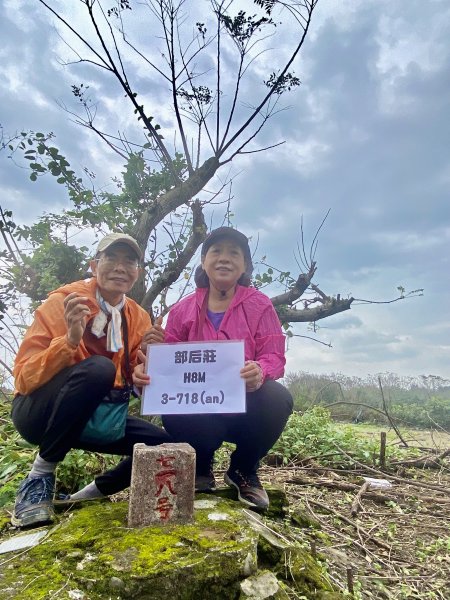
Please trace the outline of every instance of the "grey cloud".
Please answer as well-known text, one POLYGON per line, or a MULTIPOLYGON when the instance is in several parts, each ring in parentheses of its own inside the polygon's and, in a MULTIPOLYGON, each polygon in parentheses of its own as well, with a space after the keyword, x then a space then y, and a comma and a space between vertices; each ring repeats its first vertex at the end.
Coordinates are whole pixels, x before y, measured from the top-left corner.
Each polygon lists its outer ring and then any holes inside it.
MULTIPOLYGON (((364 373, 389 370, 407 373, 435 371, 447 377, 450 354, 446 340, 450 318, 448 267, 450 163, 448 157, 450 122, 447 115, 450 102, 450 24, 448 2, 441 0, 429 4, 426 10, 420 0, 411 0, 406 11, 402 2, 355 0, 350 11, 331 2, 319 3, 317 16, 295 72, 304 82, 294 93, 281 99, 280 105, 293 107, 276 115, 258 139, 258 147, 286 139, 285 147, 236 159, 232 172, 244 171, 233 181, 235 224, 256 238, 260 231, 257 258, 266 253, 271 264, 297 272, 293 252, 299 239, 300 218, 303 214, 307 250, 316 230, 329 207, 333 208, 318 239, 316 280, 327 293, 350 293, 358 297, 387 298, 400 283, 408 289, 425 286, 426 297, 386 307, 358 307, 324 322, 320 335, 331 338, 333 349, 320 348, 296 337, 287 356, 289 365, 297 360, 306 370, 322 369, 364 373), (416 34, 424 48, 423 57, 408 45, 416 34), (390 334, 379 333, 385 321, 389 321, 390 334), (402 55, 396 65, 397 44, 402 42, 402 55), (424 59, 427 53, 434 58, 431 64, 424 59), (392 66, 382 67, 387 56, 392 66)), ((17 26, 13 15, 0 5, 0 32, 3 42, 0 70, 15 67, 23 77, 22 89, 0 89, 1 110, 0 122, 10 131, 25 128, 56 132, 58 145, 79 173, 85 165, 98 172, 101 183, 107 183, 121 163, 82 129, 69 122, 67 114, 56 106, 59 99, 72 108, 77 105, 70 92, 70 84, 93 80, 92 95, 99 103, 99 121, 114 133, 121 126, 132 136, 140 137, 140 126, 130 125, 132 117, 124 108, 124 99, 112 79, 87 66, 60 67, 53 51, 59 43, 47 16, 34 5, 28 6, 28 30, 17 26)), ((60 209, 67 203, 64 190, 49 178, 32 185, 26 174, 11 166, 4 153, 0 158, 0 177, 3 203, 14 196, 17 218, 26 218, 29 213, 60 209)), ((161 124, 167 129, 173 116, 164 104, 164 83, 145 79, 141 72, 132 74, 145 106, 158 105, 161 124)), ((259 72, 246 83, 248 90, 262 82, 259 72)), ((294 332, 306 334, 306 326, 298 325, 294 332)), ((239 106, 240 118, 247 111, 239 106)))

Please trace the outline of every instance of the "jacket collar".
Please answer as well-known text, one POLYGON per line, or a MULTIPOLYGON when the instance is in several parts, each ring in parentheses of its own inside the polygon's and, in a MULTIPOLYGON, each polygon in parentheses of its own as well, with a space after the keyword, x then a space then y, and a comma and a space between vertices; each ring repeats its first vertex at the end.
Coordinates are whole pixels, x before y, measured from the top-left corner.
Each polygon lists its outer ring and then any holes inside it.
MULTIPOLYGON (((236 287, 236 291, 228 308, 229 309, 239 304, 257 292, 255 288, 238 285, 236 287)), ((195 294, 196 296, 196 303, 200 310, 206 297, 209 291, 209 288, 196 288, 195 294)))
MULTIPOLYGON (((99 306, 96 299, 97 281, 95 277, 89 279, 77 281, 67 284, 49 293, 49 295, 56 293, 61 293, 66 296, 71 293, 75 292, 88 297, 87 305, 88 305, 91 311, 91 317, 94 317, 100 310, 99 306)), ((125 303, 123 309, 125 314, 129 314, 130 304, 127 297, 125 295, 125 303)))

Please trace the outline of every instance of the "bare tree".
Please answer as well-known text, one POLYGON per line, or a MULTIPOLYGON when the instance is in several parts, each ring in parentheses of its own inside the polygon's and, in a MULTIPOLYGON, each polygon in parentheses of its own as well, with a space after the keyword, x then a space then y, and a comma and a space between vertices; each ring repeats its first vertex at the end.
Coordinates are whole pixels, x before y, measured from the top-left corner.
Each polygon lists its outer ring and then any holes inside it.
MULTIPOLYGON (((264 147, 257 147, 257 136, 278 111, 281 97, 301 84, 292 69, 305 42, 317 0, 297 0, 284 2, 276 0, 255 0, 252 7, 256 14, 234 9, 235 3, 212 0, 202 5, 203 20, 195 20, 194 5, 186 0, 149 0, 139 3, 121 0, 107 10, 99 0, 81 0, 80 4, 85 11, 86 25, 82 30, 75 29, 67 15, 57 11, 50 1, 38 0, 62 26, 65 41, 75 55, 72 63, 89 65, 114 78, 143 127, 143 139, 131 142, 126 137, 99 130, 96 125, 97 104, 91 99, 85 85, 73 86, 73 91, 80 102, 81 113, 72 113, 78 123, 96 133, 112 148, 123 156, 140 144, 146 160, 155 161, 170 175, 170 186, 156 197, 147 198, 139 215, 129 231, 146 250, 158 225, 180 207, 187 207, 191 213, 190 234, 175 256, 147 290, 144 281, 135 295, 149 311, 157 297, 176 281, 189 263, 207 233, 202 209, 212 198, 194 199, 221 168, 242 155, 267 150, 281 142, 264 147), (151 98, 141 96, 138 83, 132 82, 127 63, 132 60, 140 62, 145 70, 147 80, 165 90, 166 108, 170 108, 174 137, 180 145, 166 143, 167 134, 157 122, 157 106, 146 109, 151 98), (153 47, 142 49, 133 37, 133 28, 127 21, 138 11, 140 19, 147 19, 148 30, 154 32, 153 47), (281 18, 289 22, 292 45, 289 49, 282 41, 284 29, 281 18), (181 154, 183 163, 181 170, 174 162, 181 154), (265 72, 258 82, 255 72, 265 72), (278 43, 284 51, 275 51, 278 43)), ((303 311, 292 307, 310 285, 316 266, 312 254, 304 264, 307 270, 296 278, 285 278, 285 292, 273 300, 283 321, 308 321, 320 319, 350 307, 352 299, 330 298, 315 286, 314 297, 304 302, 303 311)))
MULTIPOLYGON (((20 147, 29 163, 32 181, 48 171, 67 186, 75 207, 61 218, 53 215, 53 224, 63 229, 66 238, 68 224, 120 229, 134 236, 147 256, 147 278, 143 277, 135 287, 134 296, 148 311, 164 312, 168 310, 166 299, 169 287, 178 281, 189 280, 189 264, 206 235, 205 206, 222 201, 228 210, 230 198, 218 198, 227 182, 214 191, 206 188, 218 171, 244 155, 274 148, 282 142, 258 146, 261 132, 282 108, 282 97, 301 84, 293 69, 305 42, 318 0, 255 0, 247 4, 250 10, 236 9, 233 1, 212 0, 202 3, 185 0, 111 0, 114 6, 108 8, 99 0, 79 0, 76 6, 38 0, 42 7, 55 18, 72 58, 65 62, 75 69, 79 66, 89 70, 89 77, 108 78, 117 84, 117 102, 124 98, 137 120, 131 135, 102 130, 98 125, 99 102, 92 98, 88 83, 73 84, 72 89, 79 110, 67 109, 78 124, 89 129, 127 162, 123 180, 117 182, 121 193, 114 195, 97 192, 93 183, 88 189, 71 169, 68 162, 51 143, 52 134, 32 134, 26 143, 19 134, 16 146, 9 144, 11 155, 20 147), (151 38, 151 44, 136 40, 145 31, 151 38), (74 9, 77 16, 83 15, 83 25, 75 28, 74 9), (164 235, 164 250, 157 236, 164 235)), ((354 299, 328 295, 311 281, 316 271, 315 254, 319 229, 309 249, 305 250, 303 231, 297 251, 298 277, 266 265, 268 273, 254 279, 258 288, 278 280, 284 291, 272 299, 282 323, 314 322, 350 308, 354 299)), ((41 223, 35 243, 43 243, 51 231, 48 215, 41 223)), ((15 240, 14 228, 0 215, 5 243, 15 240)), ((24 290, 35 275, 36 265, 28 264, 24 290)), ((10 259, 24 261, 17 248, 9 247, 10 259)), ((30 231, 22 228, 19 236, 31 238, 30 231)), ((74 260, 75 272, 80 263, 74 260)))

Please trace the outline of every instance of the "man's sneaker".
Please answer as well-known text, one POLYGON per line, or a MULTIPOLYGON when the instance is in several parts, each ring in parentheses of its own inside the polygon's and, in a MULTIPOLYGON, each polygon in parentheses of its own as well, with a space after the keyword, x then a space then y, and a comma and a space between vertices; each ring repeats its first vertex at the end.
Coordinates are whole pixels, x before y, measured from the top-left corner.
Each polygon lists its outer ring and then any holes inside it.
POLYGON ((214 492, 216 488, 216 484, 214 475, 212 468, 208 473, 204 474, 196 474, 195 479, 195 492, 209 493, 214 492))
POLYGON ((12 525, 19 527, 27 527, 54 521, 53 498, 55 481, 55 477, 52 473, 45 476, 32 478, 28 477, 23 481, 19 488, 17 495, 13 514, 11 518, 12 525))
POLYGON ((256 472, 249 474, 245 474, 237 469, 233 470, 230 470, 225 474, 224 479, 225 483, 237 489, 238 493, 238 499, 244 504, 250 507, 262 509, 268 508, 269 504, 269 499, 267 493, 263 488, 256 472))

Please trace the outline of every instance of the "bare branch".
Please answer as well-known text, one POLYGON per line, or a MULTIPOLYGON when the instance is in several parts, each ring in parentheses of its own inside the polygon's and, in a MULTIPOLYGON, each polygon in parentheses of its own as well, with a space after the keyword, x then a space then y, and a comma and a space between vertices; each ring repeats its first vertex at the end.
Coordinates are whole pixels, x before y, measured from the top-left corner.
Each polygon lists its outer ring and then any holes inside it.
POLYGON ((404 447, 408 448, 408 444, 403 437, 400 432, 393 419, 390 415, 388 410, 386 401, 381 381, 381 377, 378 377, 379 388, 381 393, 382 399, 383 408, 387 418, 390 424, 396 433, 402 443, 404 447))
POLYGON ((308 308, 301 310, 284 306, 277 306, 276 310, 282 323, 289 322, 314 322, 345 311, 350 309, 353 301, 353 297, 342 301, 331 297, 330 302, 313 308, 308 308))
POLYGON ((305 41, 309 28, 311 22, 312 14, 317 2, 315 1, 310 3, 305 2, 305 8, 307 12, 307 16, 305 18, 305 24, 302 35, 299 42, 282 70, 263 99, 244 123, 232 136, 226 143, 224 138, 221 146, 221 155, 234 143, 243 132, 249 126, 275 93, 279 84, 287 73, 290 67, 299 53, 305 41))
POLYGON ((207 229, 200 202, 197 200, 191 204, 193 219, 192 231, 187 243, 183 250, 179 252, 175 260, 169 262, 163 272, 147 291, 141 305, 147 310, 151 310, 154 301, 161 292, 175 282, 180 276, 182 272, 190 262, 198 247, 206 237, 206 233, 207 229))
POLYGON ((10 235, 10 231, 7 224, 7 219, 4 210, 0 205, 0 232, 6 246, 10 254, 10 258, 12 259, 16 266, 22 266, 24 258, 17 245, 16 241, 12 235, 10 235), (11 243, 15 246, 15 251, 12 246, 11 243))
POLYGON ((356 298, 353 300, 357 303, 354 305, 365 304, 389 304, 397 302, 404 299, 412 297, 423 296, 424 289, 423 288, 414 290, 405 294, 401 294, 401 295, 393 299, 384 301, 379 301, 363 299, 356 298))
MULTIPOLYGON (((310 285, 312 279, 316 271, 316 263, 312 263, 310 270, 305 275, 304 273, 300 274, 295 283, 288 291, 284 293, 271 298, 272 304, 276 307, 282 305, 289 305, 302 296, 310 285)), ((311 319, 306 320, 310 321, 311 319)))
POLYGON ((10 376, 13 376, 13 371, 11 367, 1 359, 0 360, 0 365, 8 372, 10 376))
POLYGON ((314 338, 311 336, 304 335, 298 334, 291 334, 293 335, 286 336, 288 341, 293 337, 303 338, 304 339, 308 339, 315 342, 330 348, 332 348, 332 344, 330 343, 325 342, 316 338, 314 338))

